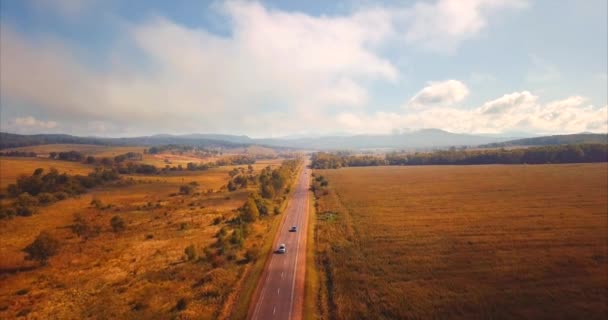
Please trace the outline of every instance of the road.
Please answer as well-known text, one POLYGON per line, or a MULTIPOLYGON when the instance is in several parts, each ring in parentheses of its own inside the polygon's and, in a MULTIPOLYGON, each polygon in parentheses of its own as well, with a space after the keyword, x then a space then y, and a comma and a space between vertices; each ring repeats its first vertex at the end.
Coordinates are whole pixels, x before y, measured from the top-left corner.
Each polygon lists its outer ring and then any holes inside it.
POLYGON ((309 181, 311 170, 305 167, 299 173, 292 196, 287 206, 284 217, 274 241, 274 251, 283 242, 286 246, 287 252, 283 254, 273 253, 266 265, 253 297, 253 301, 248 313, 248 319, 257 320, 280 319, 301 319, 304 300, 304 284, 306 260, 306 247, 309 207, 309 181), (292 226, 297 226, 297 232, 288 232, 292 226))

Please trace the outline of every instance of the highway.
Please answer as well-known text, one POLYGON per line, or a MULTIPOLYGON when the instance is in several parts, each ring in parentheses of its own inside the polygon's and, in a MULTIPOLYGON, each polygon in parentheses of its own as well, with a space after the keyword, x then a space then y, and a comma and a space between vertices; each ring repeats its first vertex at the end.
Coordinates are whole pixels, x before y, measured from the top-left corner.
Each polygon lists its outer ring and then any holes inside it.
POLYGON ((254 294, 247 318, 255 320, 282 319, 301 319, 304 300, 304 284, 306 260, 306 247, 309 206, 309 183, 311 170, 305 167, 299 173, 292 196, 287 206, 285 213, 274 242, 274 251, 282 243, 286 245, 287 252, 285 254, 273 253, 268 261, 254 294), (297 232, 288 232, 292 226, 297 226, 297 232))

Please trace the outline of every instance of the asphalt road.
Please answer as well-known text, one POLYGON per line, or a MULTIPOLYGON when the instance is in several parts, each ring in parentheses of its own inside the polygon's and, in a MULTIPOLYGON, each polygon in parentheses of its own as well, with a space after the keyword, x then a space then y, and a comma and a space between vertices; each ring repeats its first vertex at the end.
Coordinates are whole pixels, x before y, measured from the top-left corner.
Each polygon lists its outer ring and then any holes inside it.
POLYGON ((253 302, 249 310, 248 319, 258 320, 279 319, 301 319, 304 300, 304 285, 306 258, 307 225, 309 210, 309 181, 311 170, 305 167, 301 171, 295 184, 295 188, 274 242, 274 251, 282 243, 286 245, 287 252, 285 254, 273 253, 266 266, 254 295, 253 302), (297 232, 288 232, 292 226, 297 226, 297 232))

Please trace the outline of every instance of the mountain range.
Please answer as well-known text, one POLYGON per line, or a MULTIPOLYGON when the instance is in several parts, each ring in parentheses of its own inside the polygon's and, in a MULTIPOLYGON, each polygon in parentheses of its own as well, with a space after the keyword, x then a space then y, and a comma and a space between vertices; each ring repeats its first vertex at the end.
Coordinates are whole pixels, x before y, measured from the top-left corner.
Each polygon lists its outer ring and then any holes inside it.
POLYGON ((253 138, 243 135, 205 134, 195 134, 179 135, 161 134, 149 136, 117 138, 93 137, 82 137, 63 134, 46 134, 24 135, 0 132, 0 149, 45 144, 84 144, 107 145, 137 145, 148 146, 172 144, 185 145, 193 145, 203 147, 221 147, 226 148, 259 145, 278 148, 313 150, 379 149, 404 149, 408 150, 427 149, 465 146, 500 147, 518 145, 537 145, 563 143, 583 143, 587 142, 602 143, 607 143, 607 134, 594 134, 588 133, 512 140, 509 137, 453 133, 438 129, 424 129, 396 134, 377 134, 343 135, 312 137, 270 138, 253 138))

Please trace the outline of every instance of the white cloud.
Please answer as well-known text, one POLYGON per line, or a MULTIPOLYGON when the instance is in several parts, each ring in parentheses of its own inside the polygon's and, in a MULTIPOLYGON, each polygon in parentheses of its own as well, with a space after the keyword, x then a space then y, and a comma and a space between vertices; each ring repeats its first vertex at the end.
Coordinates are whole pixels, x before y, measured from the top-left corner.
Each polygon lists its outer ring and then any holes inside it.
POLYGON ((527 6, 527 1, 523 0, 440 0, 434 3, 417 2, 412 8, 408 9, 401 15, 400 22, 406 27, 405 36, 408 43, 422 46, 430 50, 445 53, 450 53, 463 41, 475 37, 487 26, 489 19, 494 13, 504 9, 519 9, 527 6))
POLYGON ((341 17, 319 17, 267 9, 257 3, 229 2, 222 7, 232 24, 230 36, 219 36, 203 30, 185 27, 160 17, 127 28, 124 42, 132 42, 142 55, 139 66, 132 64, 132 48, 113 48, 113 65, 105 70, 87 68, 73 53, 77 49, 56 39, 44 38, 31 41, 9 27, 2 26, 1 95, 10 102, 40 106, 55 114, 84 121, 122 124, 146 131, 157 131, 159 125, 186 131, 223 131, 273 134, 278 125, 260 123, 268 120, 265 114, 289 114, 287 121, 294 125, 293 130, 305 128, 325 113, 328 108, 359 108, 368 102, 367 85, 373 81, 394 81, 400 75, 391 63, 376 53, 376 49, 392 32, 388 11, 370 10, 341 17))
POLYGON ((416 108, 438 106, 447 106, 452 105, 461 101, 469 94, 469 90, 465 84, 457 80, 448 80, 441 82, 431 82, 424 88, 411 98, 407 104, 407 107, 416 108))
POLYGON ((535 104, 538 97, 532 95, 529 91, 524 91, 505 95, 500 98, 484 103, 479 109, 480 112, 485 115, 502 115, 506 113, 510 113, 515 112, 535 104))
MULTIPOLYGON (((4 108, 25 105, 45 111, 19 114, 51 114, 66 128, 83 128, 81 133, 126 134, 160 132, 224 132, 260 135, 348 130, 359 132, 389 132, 394 129, 431 127, 460 132, 499 132, 515 130, 541 132, 606 131, 606 108, 588 106, 580 96, 544 104, 539 103, 538 97, 527 91, 511 93, 473 108, 455 108, 470 94, 467 85, 457 80, 431 82, 410 99, 403 112, 366 112, 365 107, 371 105, 369 88, 376 82, 387 83, 395 82, 400 78, 399 70, 382 54, 382 46, 400 37, 411 44, 442 52, 453 50, 463 41, 479 34, 498 10, 524 7, 524 1, 476 0, 441 0, 434 3, 419 3, 410 8, 396 10, 382 9, 366 10, 343 16, 315 16, 266 8, 260 4, 247 2, 229 2, 220 6, 229 20, 229 35, 217 35, 202 29, 187 27, 161 17, 127 26, 120 42, 128 46, 111 48, 108 54, 113 64, 91 68, 77 56, 78 47, 52 37, 24 35, 2 23, 0 30, 0 94, 4 108)), ((10 123, 26 128, 58 129, 58 123, 26 117, 10 123)))
POLYGON ((20 117, 16 118, 12 121, 15 126, 22 127, 33 127, 39 129, 49 129, 56 128, 58 124, 54 121, 42 121, 35 118, 31 116, 26 116, 28 117, 20 117))
POLYGON ((577 133, 585 131, 598 132, 608 132, 608 106, 597 108, 590 105, 585 105, 585 98, 578 96, 573 96, 565 99, 542 104, 538 102, 538 97, 527 91, 508 94, 485 103, 478 107, 470 109, 447 107, 434 107, 414 112, 398 113, 379 112, 374 114, 354 113, 353 112, 340 114, 337 121, 351 130, 361 132, 388 133, 395 129, 406 128, 416 129, 429 128, 439 128, 453 132, 472 133, 536 132, 549 134, 556 133, 577 133))

